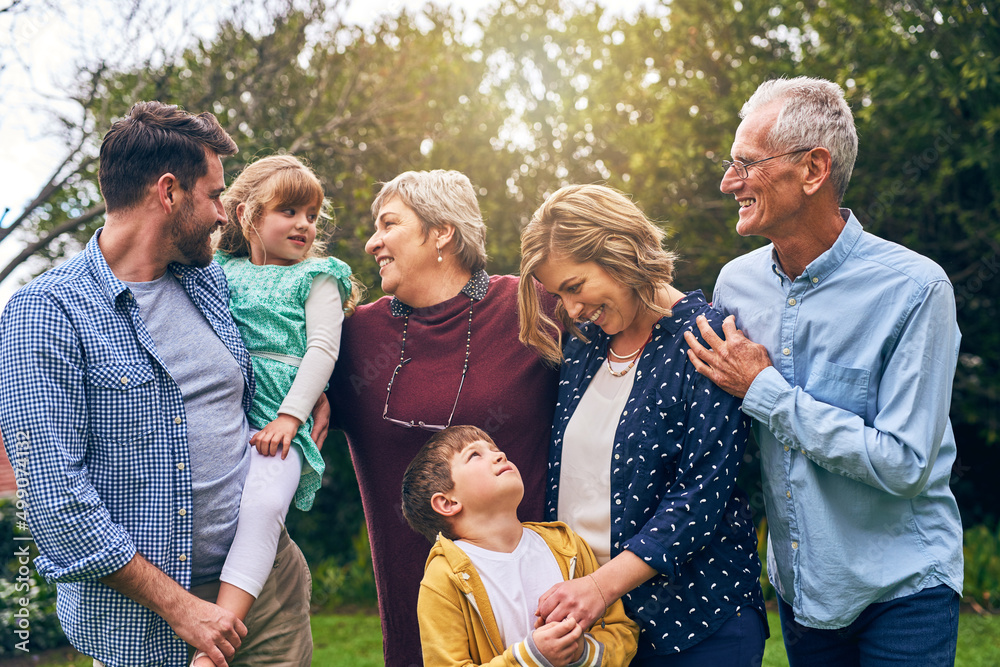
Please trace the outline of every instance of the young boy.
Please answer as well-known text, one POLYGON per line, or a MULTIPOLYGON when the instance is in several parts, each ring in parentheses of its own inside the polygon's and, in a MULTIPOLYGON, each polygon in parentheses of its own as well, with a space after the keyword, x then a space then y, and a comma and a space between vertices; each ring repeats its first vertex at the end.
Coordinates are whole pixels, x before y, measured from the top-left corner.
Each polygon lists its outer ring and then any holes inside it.
POLYGON ((519 472, 484 431, 472 426, 452 426, 432 436, 411 462, 402 480, 403 515, 411 526, 434 543, 425 567, 418 600, 418 618, 425 667, 477 664, 543 667, 627 665, 636 652, 638 626, 626 617, 620 600, 608 608, 602 621, 586 633, 572 618, 535 627, 538 598, 557 582, 588 575, 599 566, 590 547, 563 523, 519 523, 516 512, 524 491, 519 472))

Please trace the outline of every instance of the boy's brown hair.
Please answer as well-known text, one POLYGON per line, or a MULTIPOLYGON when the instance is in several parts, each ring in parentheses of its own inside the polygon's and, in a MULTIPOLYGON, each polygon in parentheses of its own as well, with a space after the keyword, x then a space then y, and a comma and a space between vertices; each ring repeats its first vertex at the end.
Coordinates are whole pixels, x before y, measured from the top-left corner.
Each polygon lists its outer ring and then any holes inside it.
POLYGON ((494 442, 486 432, 475 426, 460 425, 449 427, 433 435, 418 452, 405 471, 402 484, 402 511, 404 517, 411 527, 433 543, 439 533, 452 540, 461 538, 453 532, 449 519, 432 509, 431 500, 436 493, 447 493, 453 489, 454 483, 451 473, 452 458, 472 442, 481 440, 495 446, 494 442))

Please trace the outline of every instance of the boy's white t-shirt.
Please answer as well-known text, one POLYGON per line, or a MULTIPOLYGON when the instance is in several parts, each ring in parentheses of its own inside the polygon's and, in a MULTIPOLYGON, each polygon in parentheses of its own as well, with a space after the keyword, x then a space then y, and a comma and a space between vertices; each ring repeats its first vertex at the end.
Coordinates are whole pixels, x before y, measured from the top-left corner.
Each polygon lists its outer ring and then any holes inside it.
POLYGON ((512 553, 490 551, 461 540, 454 541, 470 558, 484 584, 505 648, 524 640, 534 629, 539 598, 554 585, 563 581, 563 575, 554 555, 545 540, 538 533, 523 527, 522 539, 512 553))

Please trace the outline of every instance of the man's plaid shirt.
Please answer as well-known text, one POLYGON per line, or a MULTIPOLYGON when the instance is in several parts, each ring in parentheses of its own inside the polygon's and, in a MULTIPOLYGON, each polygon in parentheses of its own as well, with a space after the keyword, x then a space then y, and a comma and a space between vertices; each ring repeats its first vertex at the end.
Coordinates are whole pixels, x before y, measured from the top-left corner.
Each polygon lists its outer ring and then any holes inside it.
MULTIPOLYGON (((186 416, 180 390, 163 365, 129 288, 113 275, 98 246, 99 230, 80 254, 17 291, 0 316, 0 428, 10 460, 27 472, 20 484, 27 492, 28 523, 40 552, 35 564, 41 574, 58 584, 58 613, 63 629, 77 649, 112 666, 185 665, 186 646, 159 616, 98 581, 127 564, 137 552, 186 588, 190 588, 193 508, 186 416)), ((205 269, 173 264, 169 268, 242 368, 245 382, 242 410, 249 409, 254 389, 250 359, 228 310, 228 287, 221 267, 214 263, 205 269)))

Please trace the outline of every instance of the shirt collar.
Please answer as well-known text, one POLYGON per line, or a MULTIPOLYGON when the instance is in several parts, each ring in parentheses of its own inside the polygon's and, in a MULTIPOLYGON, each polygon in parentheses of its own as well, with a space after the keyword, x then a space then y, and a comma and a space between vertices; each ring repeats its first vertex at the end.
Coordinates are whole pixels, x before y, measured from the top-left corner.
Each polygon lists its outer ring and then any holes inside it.
MULTIPOLYGON (((474 301, 481 301, 486 295, 489 285, 489 277, 486 271, 482 269, 473 274, 471 278, 460 291, 460 294, 464 294, 474 301)), ((390 311, 393 317, 400 317, 408 315, 413 312, 414 308, 404 303, 394 296, 390 303, 390 311)))
MULTIPOLYGON (((99 237, 103 231, 103 227, 97 230, 88 243, 85 249, 86 257, 99 288, 109 301, 113 304, 124 294, 131 295, 131 291, 127 285, 115 276, 103 255, 98 242, 99 237)), ((194 280, 200 270, 199 268, 174 262, 168 265, 167 271, 172 272, 189 294, 194 280)))
MULTIPOLYGON (((815 259, 805 269, 801 277, 814 286, 822 282, 843 263, 855 246, 863 231, 863 227, 850 209, 840 208, 840 215, 845 221, 845 225, 834 244, 830 248, 815 259)), ((780 265, 775 251, 772 246, 771 254, 772 262, 772 270, 779 279, 783 280, 787 277, 780 265)))
POLYGON ((671 315, 662 317, 657 324, 664 329, 672 336, 676 334, 683 326, 691 320, 692 315, 701 310, 708 304, 701 290, 696 290, 687 294, 673 305, 671 309, 671 315))
POLYGON ((120 295, 129 291, 126 285, 115 276, 106 261, 100 248, 98 240, 103 230, 102 226, 97 230, 88 243, 85 249, 86 258, 98 287, 110 302, 114 304, 120 295))

